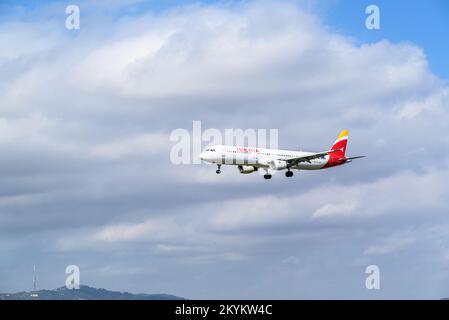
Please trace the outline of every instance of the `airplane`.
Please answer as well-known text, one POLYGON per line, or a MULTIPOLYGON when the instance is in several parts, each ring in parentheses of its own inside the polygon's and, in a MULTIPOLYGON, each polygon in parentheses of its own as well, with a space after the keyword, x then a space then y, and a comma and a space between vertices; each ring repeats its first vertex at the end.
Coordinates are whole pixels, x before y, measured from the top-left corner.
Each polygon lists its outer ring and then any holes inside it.
POLYGON ((286 177, 292 177, 293 173, 292 169, 303 170, 314 170, 325 169, 349 163, 356 159, 362 158, 365 156, 346 157, 345 155, 349 133, 347 130, 343 130, 335 141, 330 150, 321 152, 309 152, 285 150, 244 147, 236 146, 216 145, 208 147, 200 154, 200 159, 208 163, 217 164, 216 174, 221 174, 221 165, 237 165, 238 169, 241 174, 249 174, 257 171, 261 169, 265 170, 264 179, 271 179, 272 175, 269 173, 269 169, 278 171, 283 170, 287 170, 285 173, 286 177))

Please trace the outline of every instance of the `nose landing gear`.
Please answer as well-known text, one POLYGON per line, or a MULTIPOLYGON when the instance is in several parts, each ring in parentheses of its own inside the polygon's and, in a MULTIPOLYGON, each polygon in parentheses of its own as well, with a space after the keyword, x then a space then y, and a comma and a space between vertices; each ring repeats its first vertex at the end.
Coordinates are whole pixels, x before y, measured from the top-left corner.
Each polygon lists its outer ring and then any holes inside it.
POLYGON ((216 174, 220 174, 221 172, 221 164, 217 164, 217 167, 216 174))

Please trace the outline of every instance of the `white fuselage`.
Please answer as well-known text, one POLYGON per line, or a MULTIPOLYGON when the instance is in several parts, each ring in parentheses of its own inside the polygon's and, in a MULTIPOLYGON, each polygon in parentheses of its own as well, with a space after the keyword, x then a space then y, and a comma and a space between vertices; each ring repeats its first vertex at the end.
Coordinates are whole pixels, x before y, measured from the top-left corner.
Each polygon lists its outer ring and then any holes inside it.
MULTIPOLYGON (((233 146, 217 145, 209 147, 201 153, 200 158, 204 161, 215 164, 252 166, 258 168, 271 168, 276 165, 276 161, 283 162, 286 160, 311 155, 315 153, 309 152, 285 150, 257 148, 233 146)), ((329 159, 329 155, 324 157, 310 160, 309 162, 302 162, 294 166, 289 167, 292 169, 309 170, 315 170, 322 169, 327 163, 329 159)))

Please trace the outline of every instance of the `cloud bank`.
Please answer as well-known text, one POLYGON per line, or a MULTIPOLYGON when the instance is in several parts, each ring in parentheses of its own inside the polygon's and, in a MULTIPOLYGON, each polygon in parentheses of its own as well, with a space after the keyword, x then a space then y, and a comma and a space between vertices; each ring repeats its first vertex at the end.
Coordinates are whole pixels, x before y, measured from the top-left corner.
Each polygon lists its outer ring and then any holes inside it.
POLYGON ((65 31, 61 16, 65 11, 57 5, 38 10, 46 13, 45 20, 10 19, 0 24, 0 142, 3 152, 0 158, 0 225, 2 245, 0 287, 1 291, 29 289, 27 281, 11 271, 29 272, 25 266, 37 260, 49 287, 62 286, 66 262, 79 264, 85 280, 94 285, 134 291, 169 292, 193 298, 253 298, 440 297, 449 294, 443 282, 448 278, 447 221, 448 138, 447 133, 449 88, 430 71, 424 50, 412 44, 390 42, 362 43, 331 31, 318 17, 294 3, 265 1, 223 5, 186 5, 159 12, 149 10, 108 19, 101 6, 80 5, 86 17, 79 32, 65 31), (341 129, 350 129, 349 153, 368 155, 366 159, 338 169, 321 172, 301 172, 287 182, 281 174, 268 183, 258 175, 240 175, 235 168, 225 168, 218 178, 211 166, 174 166, 169 162, 170 132, 177 128, 190 129, 193 120, 201 120, 205 128, 280 128, 280 147, 318 150, 328 147, 341 129), (386 275, 386 284, 381 293, 372 293, 363 288, 365 265, 376 263, 386 275))

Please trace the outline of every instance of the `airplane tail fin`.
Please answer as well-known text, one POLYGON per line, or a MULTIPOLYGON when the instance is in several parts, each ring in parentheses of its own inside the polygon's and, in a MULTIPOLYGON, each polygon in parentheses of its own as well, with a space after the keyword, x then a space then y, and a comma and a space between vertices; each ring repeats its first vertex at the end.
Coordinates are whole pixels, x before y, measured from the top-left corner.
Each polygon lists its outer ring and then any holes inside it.
POLYGON ((340 150, 333 153, 334 154, 339 157, 342 158, 346 157, 345 156, 346 148, 348 140, 349 133, 347 130, 343 130, 338 137, 334 143, 331 149, 332 150, 340 150))

